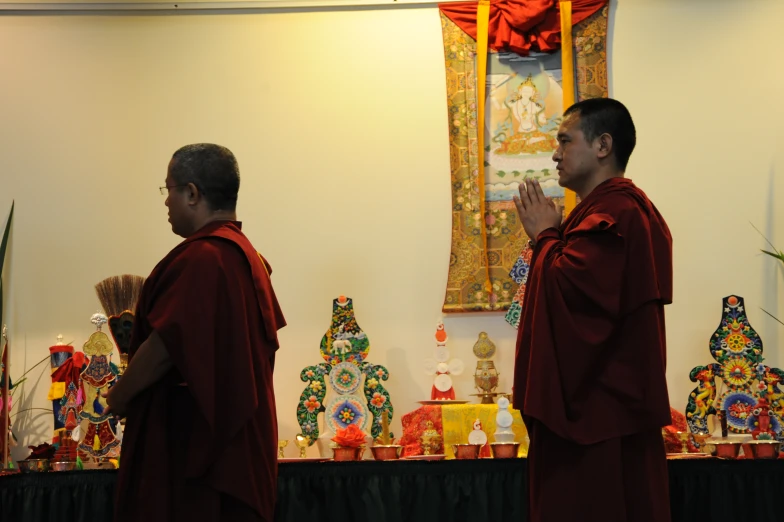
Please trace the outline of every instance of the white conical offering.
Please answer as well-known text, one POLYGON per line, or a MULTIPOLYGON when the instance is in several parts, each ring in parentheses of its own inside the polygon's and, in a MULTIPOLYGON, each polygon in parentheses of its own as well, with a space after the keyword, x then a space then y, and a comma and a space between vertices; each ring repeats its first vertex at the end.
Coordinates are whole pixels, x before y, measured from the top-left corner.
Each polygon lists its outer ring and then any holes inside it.
POLYGON ((495 442, 499 442, 503 443, 510 442, 514 442, 515 435, 512 429, 513 419, 511 412, 509 410, 510 402, 505 396, 498 399, 498 410, 496 416, 496 430, 494 434, 495 442))

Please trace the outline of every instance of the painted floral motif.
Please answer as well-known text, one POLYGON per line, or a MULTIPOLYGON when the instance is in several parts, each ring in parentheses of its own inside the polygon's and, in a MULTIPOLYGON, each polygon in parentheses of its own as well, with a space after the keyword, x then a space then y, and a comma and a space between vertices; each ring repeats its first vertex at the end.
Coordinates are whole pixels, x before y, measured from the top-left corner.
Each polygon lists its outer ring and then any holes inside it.
MULTIPOLYGON (((389 378, 389 374, 386 368, 381 365, 375 365, 368 363, 362 363, 361 368, 362 372, 365 376, 364 394, 367 400, 369 410, 374 418, 371 427, 371 434, 374 440, 381 435, 381 419, 384 410, 388 412, 388 419, 390 423, 393 417, 394 410, 392 406, 389 393, 381 383, 389 378)), ((393 437, 392 432, 389 436, 393 437)))
POLYGON ((325 378, 329 373, 332 367, 322 362, 321 364, 307 367, 301 371, 300 377, 302 381, 308 383, 300 396, 297 412, 297 419, 303 435, 309 438, 311 445, 314 443, 319 434, 317 419, 318 414, 324 410, 323 401, 326 393, 325 378))
POLYGON ((335 365, 329 375, 330 383, 337 393, 344 394, 351 394, 358 389, 361 381, 361 372, 356 364, 349 362, 344 362, 335 365))
POLYGON ((372 398, 370 401, 371 404, 377 408, 382 408, 386 401, 386 397, 380 393, 376 392, 377 393, 374 393, 372 398))
POLYGON ((337 433, 337 429, 344 429, 350 425, 355 425, 360 429, 364 430, 368 421, 365 405, 353 396, 340 396, 332 400, 325 411, 327 425, 333 433, 337 433))
POLYGON ((686 409, 687 421, 692 432, 708 432, 707 417, 722 410, 726 412, 728 429, 739 434, 751 434, 757 438, 768 436, 782 438, 782 418, 784 414, 784 395, 778 386, 784 379, 782 370, 764 365, 762 340, 751 325, 745 313, 744 299, 734 295, 723 298, 721 322, 710 338, 709 350, 716 363, 694 368, 690 375, 691 380, 699 385, 691 392, 686 409), (716 377, 722 380, 726 390, 720 397, 716 396, 716 377))
POLYGON ((300 397, 297 411, 298 421, 303 435, 309 438, 311 446, 319 438, 318 414, 324 412, 325 428, 334 433, 339 429, 355 426, 362 430, 368 430, 376 439, 381 431, 381 413, 387 411, 391 422, 393 410, 389 393, 380 382, 389 379, 389 373, 383 366, 371 364, 365 361, 370 349, 369 340, 356 322, 352 299, 342 296, 333 300, 331 325, 321 340, 319 351, 326 362, 304 368, 299 377, 307 384, 300 397), (325 404, 327 377, 332 391, 338 395, 325 404), (364 381, 363 397, 354 395, 364 381))
POLYGON ((316 396, 312 396, 311 396, 303 402, 303 406, 307 409, 309 413, 313 413, 315 411, 319 410, 322 404, 317 400, 316 396))

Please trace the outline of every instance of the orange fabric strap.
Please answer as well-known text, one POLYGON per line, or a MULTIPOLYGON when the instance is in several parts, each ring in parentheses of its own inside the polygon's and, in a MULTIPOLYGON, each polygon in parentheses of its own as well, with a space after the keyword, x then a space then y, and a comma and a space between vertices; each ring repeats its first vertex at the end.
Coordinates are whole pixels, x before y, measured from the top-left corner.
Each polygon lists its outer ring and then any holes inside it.
MULTIPOLYGON (((575 80, 574 61, 572 37, 572 1, 560 1, 561 36, 562 70, 563 106, 564 112, 575 103, 575 80)), ((564 205, 567 216, 576 206, 576 193, 566 188, 564 205)))
POLYGON ((485 264, 487 272, 486 291, 491 292, 493 287, 490 278, 490 270, 487 258, 487 236, 485 214, 486 209, 485 194, 485 138, 484 129, 485 115, 486 83, 488 48, 488 35, 490 4, 490 0, 480 0, 477 5, 477 41, 476 51, 477 55, 476 66, 477 118, 476 126, 477 130, 478 164, 478 178, 480 206, 480 224, 484 247, 485 264))

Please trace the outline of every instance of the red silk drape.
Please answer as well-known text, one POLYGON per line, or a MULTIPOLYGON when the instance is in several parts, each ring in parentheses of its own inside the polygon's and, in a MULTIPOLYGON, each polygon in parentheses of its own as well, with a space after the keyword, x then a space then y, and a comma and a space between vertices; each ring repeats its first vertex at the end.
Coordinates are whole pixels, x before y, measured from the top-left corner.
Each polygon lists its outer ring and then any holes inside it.
MULTIPOLYGON (((499 51, 512 51, 525 57, 532 51, 550 52, 559 49, 561 41, 560 30, 560 3, 555 0, 491 0, 488 39, 489 48, 499 51)), ((441 12, 475 40, 477 36, 477 2, 456 2, 438 5, 441 12)), ((575 25, 593 14, 607 4, 608 0, 572 0, 572 21, 575 25)))

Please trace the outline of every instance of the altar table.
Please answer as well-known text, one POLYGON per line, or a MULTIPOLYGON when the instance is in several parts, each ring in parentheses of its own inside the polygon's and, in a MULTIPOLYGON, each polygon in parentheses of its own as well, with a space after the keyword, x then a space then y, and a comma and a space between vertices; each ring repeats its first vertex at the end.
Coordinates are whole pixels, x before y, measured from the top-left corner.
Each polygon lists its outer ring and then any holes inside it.
MULTIPOLYGON (((276 520, 288 522, 463 522, 479 522, 493 520, 526 521, 526 497, 527 465, 526 459, 502 460, 483 459, 472 461, 316 462, 286 463, 280 465, 278 487, 279 498, 276 520)), ((729 461, 714 459, 669 461, 672 522, 712 521, 716 522, 774 521, 783 519, 782 496, 784 492, 784 461, 729 461)), ((13 475, 0 477, 0 522, 111 522, 116 471, 76 471, 56 473, 13 475)), ((568 501, 568 492, 564 492, 564 501, 568 501)))

